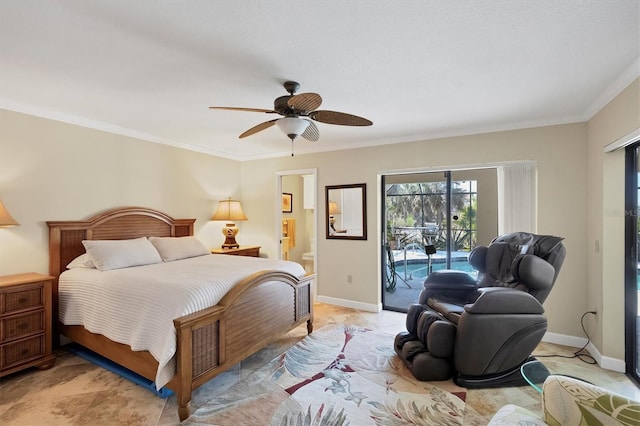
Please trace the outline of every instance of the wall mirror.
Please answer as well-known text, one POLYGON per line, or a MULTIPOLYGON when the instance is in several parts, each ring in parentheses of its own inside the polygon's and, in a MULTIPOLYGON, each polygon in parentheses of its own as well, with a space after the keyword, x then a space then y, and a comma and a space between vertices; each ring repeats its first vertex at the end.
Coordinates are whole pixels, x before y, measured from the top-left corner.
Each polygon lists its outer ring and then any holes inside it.
POLYGON ((358 184, 326 186, 325 218, 326 224, 326 239, 342 239, 367 240, 366 209, 366 183, 358 184))

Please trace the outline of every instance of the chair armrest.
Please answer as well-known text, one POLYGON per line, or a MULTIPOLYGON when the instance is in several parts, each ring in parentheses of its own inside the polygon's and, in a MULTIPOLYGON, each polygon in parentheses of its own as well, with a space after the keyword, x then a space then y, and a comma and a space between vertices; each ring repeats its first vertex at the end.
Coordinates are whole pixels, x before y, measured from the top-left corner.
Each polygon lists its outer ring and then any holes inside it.
POLYGON ((464 310, 471 314, 540 314, 544 313, 544 309, 537 299, 524 291, 500 287, 478 288, 479 296, 474 303, 465 305, 464 310))
POLYGON ((465 272, 454 270, 441 270, 432 272, 426 279, 423 284, 424 288, 420 294, 419 303, 426 304, 431 297, 440 300, 452 303, 458 303, 463 304, 469 302, 469 296, 473 293, 477 286, 476 280, 465 272))

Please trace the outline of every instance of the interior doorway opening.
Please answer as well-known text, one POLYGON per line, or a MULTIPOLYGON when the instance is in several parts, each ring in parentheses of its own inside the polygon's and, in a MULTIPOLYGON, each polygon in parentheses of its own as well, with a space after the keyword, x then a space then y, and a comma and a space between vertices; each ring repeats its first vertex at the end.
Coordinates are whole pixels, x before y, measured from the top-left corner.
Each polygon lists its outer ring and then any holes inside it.
POLYGON ((317 169, 312 169, 278 172, 278 185, 277 202, 278 210, 276 228, 276 238, 280 241, 279 259, 288 260, 301 264, 307 273, 315 273, 317 269, 317 251, 316 247, 317 233, 317 169))

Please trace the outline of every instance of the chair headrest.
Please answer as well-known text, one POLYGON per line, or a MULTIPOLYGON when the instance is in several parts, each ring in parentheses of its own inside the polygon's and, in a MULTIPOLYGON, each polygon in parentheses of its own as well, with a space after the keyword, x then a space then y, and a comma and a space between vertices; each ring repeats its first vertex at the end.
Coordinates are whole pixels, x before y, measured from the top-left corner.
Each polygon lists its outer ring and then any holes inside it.
POLYGON ((481 260, 483 263, 482 267, 477 269, 481 272, 488 274, 492 281, 504 285, 514 282, 514 278, 512 270, 512 263, 518 255, 533 253, 533 247, 526 245, 521 245, 504 242, 493 242, 483 250, 474 255, 475 258, 482 253, 481 259, 474 259, 473 263, 481 260))
POLYGON ((513 276, 516 281, 526 283, 527 287, 535 291, 550 289, 553 284, 555 271, 552 265, 539 257, 536 256, 518 255, 512 265, 512 270, 513 276))
POLYGON ((550 235, 539 235, 526 232, 515 232, 499 236, 494 239, 491 244, 498 242, 503 242, 523 246, 527 246, 532 247, 532 251, 528 252, 545 259, 556 250, 559 249, 564 238, 550 235))

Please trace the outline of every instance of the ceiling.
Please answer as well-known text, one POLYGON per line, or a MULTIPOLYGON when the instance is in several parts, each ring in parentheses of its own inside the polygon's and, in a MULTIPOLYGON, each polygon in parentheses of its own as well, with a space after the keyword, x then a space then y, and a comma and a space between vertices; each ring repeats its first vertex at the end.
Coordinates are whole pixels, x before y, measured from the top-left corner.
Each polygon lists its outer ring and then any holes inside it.
POLYGON ((291 141, 275 126, 241 140, 238 135, 257 124, 275 117, 263 113, 209 110, 212 105, 271 109, 275 98, 287 94, 281 84, 288 79, 300 82, 300 92, 317 92, 323 97, 322 109, 346 112, 371 119, 372 127, 349 127, 317 123, 321 138, 316 143, 297 138, 293 147, 296 154, 326 151, 587 120, 640 73, 640 0, 407 0, 400 2, 384 0, 263 1, 257 0, 106 0, 24 1, 0 0, 0 107, 239 160, 291 155, 291 141))

